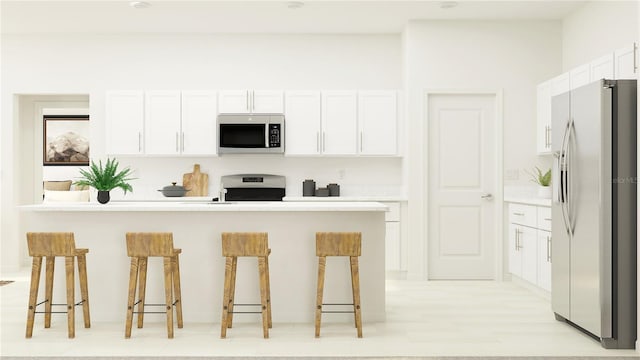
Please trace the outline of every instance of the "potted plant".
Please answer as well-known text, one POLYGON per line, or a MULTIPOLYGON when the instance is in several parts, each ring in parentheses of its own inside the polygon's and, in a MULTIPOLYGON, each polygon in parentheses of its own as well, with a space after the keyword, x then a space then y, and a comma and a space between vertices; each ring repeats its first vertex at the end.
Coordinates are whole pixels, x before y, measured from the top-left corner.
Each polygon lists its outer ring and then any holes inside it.
POLYGON ((123 190, 126 195, 126 191, 133 191, 132 186, 127 182, 134 179, 129 177, 132 170, 128 167, 118 172, 118 160, 108 158, 104 167, 101 161, 97 164, 92 160, 88 171, 84 169, 79 169, 82 179, 75 182, 76 185, 90 186, 94 188, 98 191, 97 199, 99 203, 104 204, 110 201, 110 189, 119 188, 123 190))
POLYGON ((549 169, 543 173, 541 169, 536 166, 533 172, 528 172, 531 176, 531 181, 535 182, 538 186, 538 197, 545 198, 551 198, 552 193, 551 192, 551 186, 550 188, 551 180, 551 169, 549 169))

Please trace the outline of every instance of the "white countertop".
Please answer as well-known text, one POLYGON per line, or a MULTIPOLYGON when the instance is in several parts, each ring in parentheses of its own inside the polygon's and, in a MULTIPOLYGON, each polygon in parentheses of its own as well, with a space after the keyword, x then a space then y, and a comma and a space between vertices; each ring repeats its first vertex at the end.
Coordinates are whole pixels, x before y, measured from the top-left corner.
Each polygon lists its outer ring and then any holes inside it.
POLYGON ((327 197, 305 196, 300 197, 292 196, 285 196, 282 201, 289 202, 363 202, 371 201, 378 202, 398 202, 407 201, 406 197, 398 196, 374 196, 331 196, 327 197))
POLYGON ((173 201, 169 202, 161 201, 130 202, 126 201, 112 201, 106 204, 101 204, 93 202, 87 203, 50 203, 31 205, 24 205, 17 207, 23 211, 50 212, 58 211, 71 212, 161 212, 165 211, 188 212, 287 212, 355 212, 388 211, 388 206, 378 202, 356 202, 352 201, 338 202, 237 202, 215 203, 208 201, 173 201))
POLYGON ((531 205, 544 206, 550 207, 552 204, 552 200, 548 198, 543 198, 523 196, 504 196, 504 202, 519 203, 531 205))

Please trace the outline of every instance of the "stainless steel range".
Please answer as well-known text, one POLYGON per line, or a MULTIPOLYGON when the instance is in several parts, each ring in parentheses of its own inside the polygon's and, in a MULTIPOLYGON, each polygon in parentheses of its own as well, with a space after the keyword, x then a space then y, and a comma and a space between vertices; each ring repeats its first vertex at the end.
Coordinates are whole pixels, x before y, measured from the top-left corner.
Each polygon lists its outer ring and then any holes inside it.
POLYGON ((220 194, 220 201, 281 201, 285 194, 285 177, 280 175, 260 174, 239 174, 235 175, 227 175, 221 177, 220 194))

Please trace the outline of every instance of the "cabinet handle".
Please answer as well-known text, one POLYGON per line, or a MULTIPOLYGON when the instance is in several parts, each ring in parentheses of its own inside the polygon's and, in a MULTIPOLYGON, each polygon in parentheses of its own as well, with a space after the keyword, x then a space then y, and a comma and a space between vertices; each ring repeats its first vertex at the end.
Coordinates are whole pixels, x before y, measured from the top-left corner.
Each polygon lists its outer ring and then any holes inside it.
POLYGON ((545 126, 544 130, 545 134, 544 137, 545 135, 545 148, 549 147, 548 146, 548 126, 545 126))
POLYGON ((547 236, 547 262, 551 263, 552 262, 551 259, 552 254, 551 253, 551 236, 547 236))
POLYGON ((139 148, 139 152, 142 152, 141 134, 141 132, 139 132, 138 137, 139 148))
POLYGON ((550 221, 553 219, 549 218, 544 218, 545 221, 550 221))
POLYGON ((318 131, 316 135, 317 135, 316 138, 317 149, 317 153, 320 153, 320 132, 318 131))
POLYGON ((184 152, 185 145, 184 138, 184 132, 181 132, 181 151, 184 152))
POLYGON ((255 91, 251 91, 251 97, 250 104, 251 112, 253 113, 255 110, 255 91))
POLYGON ((523 216, 526 214, 518 212, 514 212, 511 214, 518 216, 523 216))
POLYGON ((324 131, 322 134, 322 151, 325 152, 326 150, 326 134, 324 131))
POLYGON ((516 227, 515 232, 515 250, 518 251, 519 249, 519 241, 518 243, 519 235, 519 231, 516 227))
POLYGON ((360 131, 360 152, 364 151, 363 150, 363 133, 364 132, 360 131))
POLYGON ((249 92, 247 89, 246 94, 246 108, 248 112, 249 110, 249 92))
POLYGON ((179 134, 177 131, 175 134, 175 150, 177 154, 179 151, 179 134))

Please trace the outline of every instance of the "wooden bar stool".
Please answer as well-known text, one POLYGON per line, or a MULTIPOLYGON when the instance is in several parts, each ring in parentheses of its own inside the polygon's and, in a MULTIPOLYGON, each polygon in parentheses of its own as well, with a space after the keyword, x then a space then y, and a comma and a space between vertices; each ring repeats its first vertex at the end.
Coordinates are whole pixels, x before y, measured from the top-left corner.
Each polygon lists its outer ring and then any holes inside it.
POLYGON ((221 331, 221 338, 226 338, 226 329, 232 327, 233 313, 262 313, 263 334, 264 338, 269 338, 269 330, 272 326, 270 292, 269 269, 268 257, 271 251, 268 247, 268 237, 267 233, 222 233, 222 253, 226 258, 221 331), (237 258, 241 256, 246 257, 258 257, 261 303, 259 304, 240 304, 234 303, 237 262, 237 258), (256 312, 245 311, 241 312, 234 311, 234 306, 252 306, 250 305, 260 306, 262 311, 256 312))
POLYGON ((361 233, 357 232, 318 232, 316 235, 316 254, 319 258, 318 269, 317 292, 315 320, 315 337, 320 337, 321 313, 354 313, 358 339, 362 337, 362 331, 360 301, 360 293, 358 263, 358 258, 361 254, 361 233), (325 273, 326 259, 327 256, 350 256, 353 304, 327 304, 323 303, 323 294, 325 273), (353 305, 353 311, 323 311, 323 306, 328 305, 353 305))
POLYGON ((88 249, 75 249, 74 234, 65 232, 58 233, 50 232, 37 233, 29 232, 27 236, 29 254, 33 259, 26 331, 26 338, 31 338, 33 329, 35 313, 45 313, 45 328, 50 328, 52 313, 67 313, 68 323, 68 338, 75 338, 75 306, 82 304, 85 329, 90 327, 90 320, 86 263, 86 256, 88 249), (66 290, 67 300, 66 304, 52 304, 52 296, 55 260, 55 256, 65 256, 66 290), (46 256, 45 300, 37 304, 42 258, 46 256), (75 304, 75 291, 74 262, 77 257, 80 287, 82 300, 75 304), (51 306, 62 305, 66 306, 67 310, 63 312, 53 312, 51 306), (36 307, 44 303, 45 307, 45 312, 37 312, 36 307))
POLYGON ((164 306, 167 310, 160 312, 145 312, 149 313, 166 313, 168 338, 174 338, 173 319, 173 309, 176 308, 177 328, 183 328, 183 322, 180 281, 179 256, 182 250, 173 248, 173 233, 126 233, 127 254, 131 259, 126 322, 125 329, 125 338, 130 338, 133 318, 133 313, 137 314, 137 327, 142 329, 145 310, 145 306, 164 306), (148 257, 163 257, 164 267, 165 304, 145 304, 146 277, 148 257), (138 301, 136 301, 136 283, 138 283, 138 301), (134 306, 138 304, 138 310, 134 312, 134 306))

